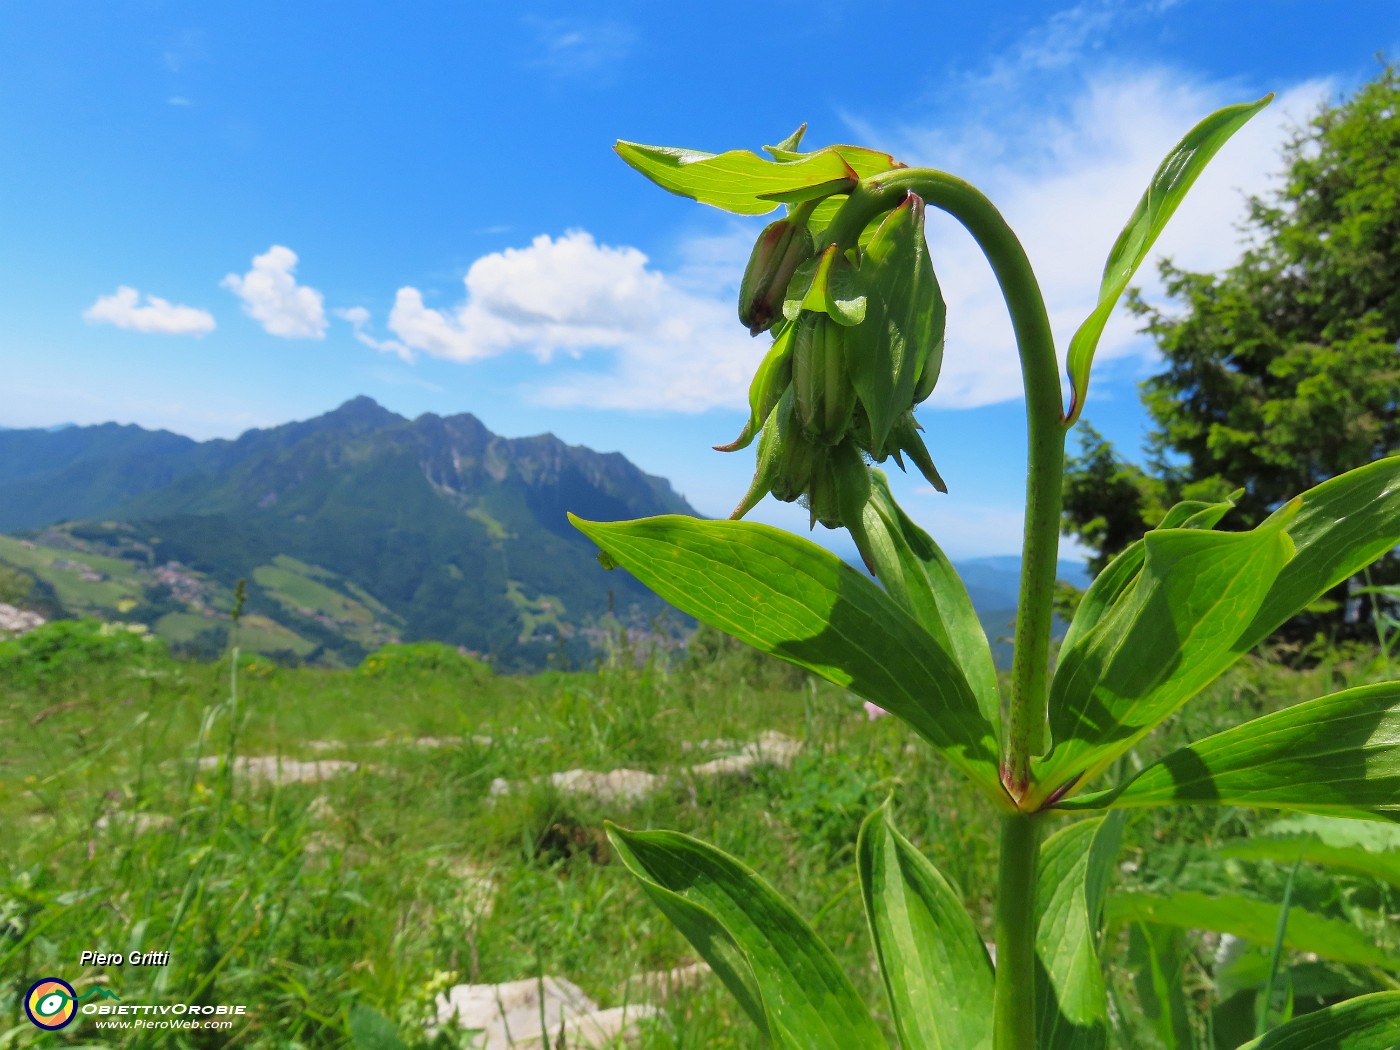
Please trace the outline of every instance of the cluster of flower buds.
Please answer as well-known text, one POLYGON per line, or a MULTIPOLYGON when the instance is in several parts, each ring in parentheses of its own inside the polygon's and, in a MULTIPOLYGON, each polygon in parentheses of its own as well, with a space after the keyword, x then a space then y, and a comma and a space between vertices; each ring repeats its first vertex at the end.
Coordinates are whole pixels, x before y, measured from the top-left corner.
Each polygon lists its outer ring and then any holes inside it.
POLYGON ((754 335, 771 330, 775 339, 750 385, 750 418, 736 441, 715 448, 728 452, 745 447, 757 436, 757 469, 751 486, 731 517, 740 518, 770 492, 781 501, 801 501, 810 510, 812 526, 848 527, 864 555, 867 548, 860 517, 870 494, 869 464, 893 457, 903 470, 906 453, 935 489, 947 491, 921 438, 912 410, 931 393, 941 367, 945 312, 924 239, 924 202, 911 192, 904 202, 870 224, 858 247, 819 246, 807 225, 811 203, 766 227, 755 246, 741 286, 738 318, 754 335))

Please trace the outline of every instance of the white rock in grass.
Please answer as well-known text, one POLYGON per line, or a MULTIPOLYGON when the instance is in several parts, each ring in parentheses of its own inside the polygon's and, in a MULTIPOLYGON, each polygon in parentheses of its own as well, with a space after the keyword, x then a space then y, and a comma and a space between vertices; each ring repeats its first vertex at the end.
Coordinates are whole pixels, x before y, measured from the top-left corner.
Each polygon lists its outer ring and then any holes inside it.
MULTIPOLYGON (((628 769, 617 769, 605 772, 581 769, 574 769, 534 779, 525 783, 550 782, 562 795, 589 796, 603 802, 631 802, 640 800, 656 792, 665 782, 665 778, 648 772, 628 769)), ((489 795, 496 797, 517 789, 522 782, 496 778, 491 785, 489 795)))
POLYGON ((623 768, 602 772, 578 769, 552 774, 549 779, 563 795, 587 795, 603 802, 628 802, 640 800, 656 792, 664 782, 664 778, 647 772, 623 768))
POLYGON ((801 742, 776 731, 764 731, 756 741, 744 745, 738 754, 719 758, 690 767, 690 772, 697 776, 711 776, 744 775, 759 765, 770 765, 788 769, 802 748, 801 742))
POLYGON ((440 737, 430 736, 421 736, 416 738, 408 739, 393 737, 381 738, 370 742, 371 746, 380 747, 400 746, 433 749, 460 747, 463 742, 463 738, 459 736, 440 737))
POLYGON ((24 610, 8 604, 0 603, 0 639, 17 636, 43 625, 46 621, 44 617, 32 611, 24 610))
MULTIPOLYGON (((327 759, 305 761, 277 756, 240 756, 235 759, 233 765, 235 774, 276 784, 305 783, 319 782, 341 774, 353 772, 361 768, 360 763, 345 760, 327 759)), ((217 769, 223 760, 220 755, 210 755, 200 759, 197 766, 202 769, 217 769)))
POLYGON ((469 1045, 480 1050, 515 1050, 543 1046, 546 1036, 553 1047, 562 1029, 567 1047, 601 1048, 615 1046, 619 1040, 634 1038, 636 1021, 652 1015, 653 1009, 643 1006, 600 1010, 577 986, 562 978, 549 976, 494 985, 457 985, 437 999, 439 1027, 455 1019, 462 1028, 479 1033, 469 1045))

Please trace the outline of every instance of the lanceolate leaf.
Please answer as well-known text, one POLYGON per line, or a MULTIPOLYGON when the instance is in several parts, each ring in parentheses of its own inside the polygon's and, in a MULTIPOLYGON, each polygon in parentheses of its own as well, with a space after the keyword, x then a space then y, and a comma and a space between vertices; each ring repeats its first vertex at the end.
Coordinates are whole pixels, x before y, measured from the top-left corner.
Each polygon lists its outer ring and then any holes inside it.
POLYGON ((1001 803, 1010 805, 999 779, 996 733, 951 654, 879 587, 831 553, 806 540, 766 525, 737 521, 704 521, 676 515, 613 523, 584 522, 570 514, 570 520, 621 565, 673 606, 751 645, 810 670, 900 716, 1001 803))
MULTIPOLYGON (((1295 547, 1295 556, 1278 576, 1257 613, 1235 643, 1235 652, 1246 653, 1308 604, 1400 544, 1400 456, 1392 456, 1331 479, 1301 495, 1301 507, 1286 527, 1295 547)), ((1286 508, 1275 513, 1261 528, 1285 515, 1286 508)))
POLYGON ((1305 847, 1307 861, 1337 870, 1380 880, 1400 889, 1400 824, 1389 824, 1313 814, 1293 814, 1277 820, 1246 838, 1224 842, 1216 848, 1221 857, 1289 862, 1296 858, 1300 847, 1305 847))
POLYGON ((1132 807, 1187 803, 1265 807, 1343 816, 1400 821, 1400 681, 1361 687, 1302 703, 1244 724, 1173 752, 1145 769, 1121 789, 1064 801, 1064 808, 1132 807))
MULTIPOLYGON (((1136 579, 1142 565, 1145 551, 1140 539, 1120 552, 1094 580, 1082 598, 1061 646, 1061 651, 1068 651, 1076 645, 1085 632, 1097 624, 1108 610, 1136 579)), ((1183 501, 1173 506, 1155 528, 1159 530, 1175 528, 1211 529, 1234 505, 1234 501, 1241 493, 1240 489, 1227 501, 1214 504, 1197 501, 1183 501)))
POLYGON ((1033 800, 1042 801, 1099 772, 1238 658, 1232 643, 1253 618, 1293 551, 1284 516, 1247 533, 1225 533, 1188 529, 1149 532, 1143 540, 1143 564, 1136 577, 1097 624, 1063 651, 1051 685, 1050 710, 1054 748, 1036 767, 1033 800))
POLYGON ((807 153, 798 152, 794 149, 786 149, 781 146, 765 147, 766 151, 778 162, 794 162, 815 156, 822 152, 830 151, 839 155, 859 178, 867 178, 893 169, 907 167, 889 154, 863 147, 844 145, 833 145, 818 151, 807 153))
MULTIPOLYGON (((897 168, 906 166, 888 154, 862 147, 836 145, 827 148, 839 153, 856 174, 863 179, 897 168)), ((819 203, 808 217, 808 228, 815 236, 828 226, 846 197, 842 194, 826 198, 819 203)), ((778 146, 764 148, 777 160, 790 161, 812 155, 798 152, 791 138, 778 146)))
POLYGON ((923 855, 892 827, 887 803, 865 820, 858 839, 857 860, 868 921, 902 1045, 927 1050, 974 1050, 991 1045, 994 989, 994 974, 988 954, 958 894, 923 855))
POLYGON ((989 643, 963 581, 933 539, 906 515, 893 498, 884 472, 871 470, 871 495, 862 517, 876 574, 888 593, 953 655, 977 698, 979 708, 989 724, 1000 724, 1000 700, 995 665, 989 643))
POLYGON ((1197 124, 1165 158, 1109 254, 1100 290, 1099 303, 1072 338, 1067 365, 1073 389, 1073 399, 1067 422, 1072 423, 1083 409, 1094 352, 1105 325, 1117 301, 1167 223, 1201 172, 1226 141, 1273 98, 1271 94, 1257 101, 1223 108, 1197 124))
POLYGON ((1121 815, 1115 814, 1106 819, 1082 821, 1052 834, 1042 846, 1036 888, 1038 922, 1036 938, 1037 972, 1036 1002, 1039 1045, 1044 1050, 1098 1050, 1108 1043, 1107 997, 1098 955, 1098 933, 1106 886, 1118 852, 1122 822, 1121 815))
MULTIPOLYGON (((1274 838, 1251 838, 1228 842, 1217 847, 1217 854, 1223 858, 1274 862, 1280 865, 1289 864, 1297 858, 1301 846, 1306 846, 1305 861, 1325 866, 1333 870, 1380 880, 1400 889, 1400 854, 1377 854, 1355 847, 1336 847, 1314 842, 1304 835, 1274 838)), ((1350 819, 1347 823, 1360 823, 1350 819)))
POLYGON ((761 1029, 776 1045, 793 1050, 859 1050, 888 1047, 885 1039, 833 956, 811 929, 766 882, 726 853, 675 831, 629 832, 608 824, 608 835, 622 862, 640 880, 647 893, 718 974, 761 1029))
POLYGON ((1130 926, 1128 961, 1138 993, 1138 999, 1144 1018, 1160 1041, 1169 1050, 1192 1050, 1194 1043, 1189 1017, 1191 1010, 1185 995, 1183 981, 1187 953, 1183 932, 1179 929, 1143 923, 1134 923, 1130 926))
POLYGON ((1362 996, 1300 1017, 1243 1046, 1239 1050, 1317 1050, 1324 1047, 1328 1050, 1393 1050, 1400 1045, 1400 992, 1391 991, 1362 996))
POLYGON ((852 188, 859 178, 838 152, 825 150, 789 162, 768 161, 748 151, 731 151, 718 155, 670 147, 658 147, 619 141, 614 149, 630 165, 666 190, 734 213, 756 215, 771 212, 778 204, 817 199, 852 188))
MULTIPOLYGON (((1183 928, 1225 932, 1260 945, 1271 946, 1277 935, 1280 905, 1236 895, 1211 896, 1195 891, 1179 891, 1166 895, 1137 892, 1116 892, 1105 904, 1105 920, 1109 923, 1146 922, 1183 928)), ((1394 967, 1399 961, 1375 945, 1364 933, 1345 921, 1324 917, 1293 904, 1289 912, 1283 943, 1291 950, 1312 952, 1321 957, 1345 963, 1394 967)))

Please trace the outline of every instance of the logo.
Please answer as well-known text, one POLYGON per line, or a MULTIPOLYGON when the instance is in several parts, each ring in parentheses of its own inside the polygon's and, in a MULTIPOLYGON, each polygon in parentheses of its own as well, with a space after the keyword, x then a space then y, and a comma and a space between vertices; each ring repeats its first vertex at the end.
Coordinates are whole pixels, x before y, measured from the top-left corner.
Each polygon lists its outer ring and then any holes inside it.
POLYGON ((76 1016, 78 1003, 94 997, 120 999, 115 993, 95 986, 80 998, 68 982, 54 977, 45 977, 34 983, 24 998, 25 1011, 30 1021, 38 1028, 49 1031, 59 1030, 70 1024, 76 1016))

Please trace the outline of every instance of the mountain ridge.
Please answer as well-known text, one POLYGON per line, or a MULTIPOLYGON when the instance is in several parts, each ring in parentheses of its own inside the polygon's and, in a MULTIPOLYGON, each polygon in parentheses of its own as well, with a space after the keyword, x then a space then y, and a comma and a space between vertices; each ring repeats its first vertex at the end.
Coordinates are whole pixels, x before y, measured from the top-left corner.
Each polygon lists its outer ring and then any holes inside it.
MULTIPOLYGON (((99 610, 95 594, 83 601, 52 564, 88 564, 89 575, 103 575, 91 558, 124 559, 146 574, 165 564, 192 575, 185 591, 219 594, 239 578, 250 579, 250 609, 294 635, 293 654, 322 662, 352 662, 372 636, 445 641, 494 656, 504 666, 533 666, 566 649, 578 660, 587 657, 584 639, 609 617, 640 625, 662 614, 663 604, 626 574, 603 574, 591 543, 567 524, 566 509, 599 521, 675 512, 699 516, 663 479, 643 473, 621 455, 568 445, 551 434, 509 439, 492 433, 471 414, 420 416, 410 421, 360 396, 319 417, 205 442, 134 428, 77 428, 35 465, 0 481, 1 530, 25 534, 46 551, 44 564, 14 565, 18 550, 10 545, 11 566, 67 593, 80 612, 99 610), (303 594, 329 590, 362 620, 370 606, 354 595, 356 588, 388 612, 377 635, 358 632, 358 641, 295 604, 274 582, 303 594), (36 489, 45 495, 40 504, 20 502, 36 489)), ((209 611, 176 604, 152 576, 134 593, 123 592, 124 612, 155 614, 156 625, 190 627, 188 617, 209 611)), ((33 431, 0 431, 0 462, 45 441, 33 431)))
MULTIPOLYGON (((372 646, 399 640, 441 640, 493 658, 504 669, 591 660, 595 645, 624 625, 643 633, 660 617, 673 632, 689 623, 624 572, 603 573, 593 545, 567 523, 566 510, 592 520, 619 520, 669 512, 700 517, 664 478, 644 473, 621 454, 568 445, 552 433, 512 438, 495 435, 471 412, 404 418, 362 395, 316 417, 204 442, 131 424, 0 431, 0 533, 22 533, 18 541, 0 535, 0 569, 29 581, 33 603, 52 613, 89 614, 149 623, 179 649, 210 656, 225 644, 233 583, 248 579, 255 648, 284 659, 335 664, 354 663, 372 646)), ((1014 554, 956 562, 1000 660, 1015 612, 1021 560, 1014 554)), ((1059 575, 1083 586, 1083 570, 1061 561, 1059 575)))

